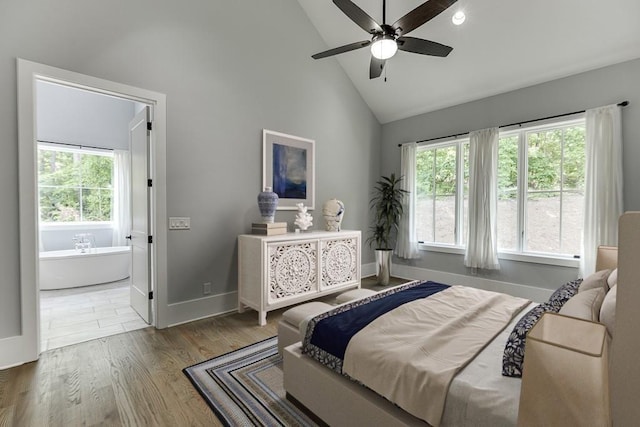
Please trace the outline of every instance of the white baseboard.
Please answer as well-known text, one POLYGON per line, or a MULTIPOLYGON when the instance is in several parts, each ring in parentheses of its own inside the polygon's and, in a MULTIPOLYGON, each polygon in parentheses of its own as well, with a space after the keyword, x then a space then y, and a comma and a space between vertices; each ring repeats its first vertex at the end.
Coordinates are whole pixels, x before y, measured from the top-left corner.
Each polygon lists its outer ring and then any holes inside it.
MULTIPOLYGON (((392 269, 392 275, 401 278, 419 280, 431 280, 452 285, 462 285, 504 293, 538 302, 547 300, 554 290, 494 280, 479 277, 463 275, 397 264, 393 264, 392 269)), ((171 304, 168 307, 169 327, 235 311, 237 307, 237 291, 171 304)), ((375 274, 375 263, 361 264, 361 277, 367 277, 375 274)))
POLYGON ((531 286, 512 283, 471 276, 457 274, 397 264, 392 265, 392 272, 393 276, 401 278, 423 280, 430 280, 451 285, 461 285, 503 293, 527 299, 538 302, 546 301, 553 292, 553 290, 531 286))
POLYGON ((19 335, 0 339, 0 370, 8 369, 17 366, 36 360, 38 358, 34 344, 27 341, 24 335, 19 335))
POLYGON ((215 295, 172 304, 168 304, 168 327, 174 326, 206 318, 231 312, 237 310, 238 302, 238 293, 235 291, 227 293, 215 295))

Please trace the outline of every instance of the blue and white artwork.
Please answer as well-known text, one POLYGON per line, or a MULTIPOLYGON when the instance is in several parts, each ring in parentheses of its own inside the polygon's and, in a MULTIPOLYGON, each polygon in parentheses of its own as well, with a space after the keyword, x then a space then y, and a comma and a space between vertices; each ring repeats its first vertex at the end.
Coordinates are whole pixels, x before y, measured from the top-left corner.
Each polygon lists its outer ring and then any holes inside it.
POLYGON ((263 175, 262 188, 269 187, 279 196, 278 210, 297 210, 297 204, 301 203, 310 210, 314 210, 315 158, 315 141, 313 140, 263 129, 263 175))
POLYGON ((307 150, 303 148, 299 148, 281 144, 273 143, 273 155, 272 159, 273 173, 273 191, 277 194, 280 199, 307 199, 307 172, 308 168, 307 157, 307 150))

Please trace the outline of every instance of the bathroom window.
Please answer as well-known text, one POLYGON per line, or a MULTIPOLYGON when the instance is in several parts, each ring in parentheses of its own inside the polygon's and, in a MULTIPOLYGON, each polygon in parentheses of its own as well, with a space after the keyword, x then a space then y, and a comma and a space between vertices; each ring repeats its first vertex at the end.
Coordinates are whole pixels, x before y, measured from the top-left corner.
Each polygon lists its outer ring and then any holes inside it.
POLYGON ((38 176, 40 221, 46 223, 95 222, 107 222, 112 220, 112 206, 113 188, 112 184, 113 168, 113 156, 111 152, 106 152, 76 148, 39 144, 38 149, 38 176))

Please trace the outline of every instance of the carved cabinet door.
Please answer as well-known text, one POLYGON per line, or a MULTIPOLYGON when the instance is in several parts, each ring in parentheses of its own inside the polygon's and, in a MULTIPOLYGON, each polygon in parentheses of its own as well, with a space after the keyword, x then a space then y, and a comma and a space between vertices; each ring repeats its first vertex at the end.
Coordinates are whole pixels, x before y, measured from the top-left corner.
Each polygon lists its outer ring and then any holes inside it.
POLYGON ((318 292, 318 241, 308 241, 306 242, 281 242, 268 244, 267 248, 268 252, 267 293, 267 299, 269 304, 275 303, 307 294, 318 292))
POLYGON ((321 290, 332 288, 359 281, 357 272, 359 239, 355 237, 350 238, 328 239, 321 241, 321 269, 322 273, 321 290))

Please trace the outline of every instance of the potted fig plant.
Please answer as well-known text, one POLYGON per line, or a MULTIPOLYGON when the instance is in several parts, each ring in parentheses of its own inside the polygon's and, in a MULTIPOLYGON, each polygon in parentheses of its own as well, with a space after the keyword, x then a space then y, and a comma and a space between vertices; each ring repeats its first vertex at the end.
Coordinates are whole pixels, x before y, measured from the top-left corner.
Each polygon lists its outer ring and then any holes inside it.
POLYGON ((403 177, 396 177, 393 172, 390 176, 382 176, 374 188, 372 199, 370 201, 370 209, 374 211, 374 223, 370 228, 370 234, 366 241, 371 247, 375 243, 376 266, 377 284, 387 286, 389 284, 392 254, 401 216, 403 212, 402 200, 407 191, 399 187, 403 177))

